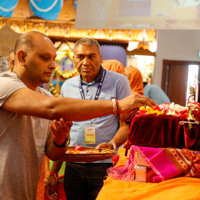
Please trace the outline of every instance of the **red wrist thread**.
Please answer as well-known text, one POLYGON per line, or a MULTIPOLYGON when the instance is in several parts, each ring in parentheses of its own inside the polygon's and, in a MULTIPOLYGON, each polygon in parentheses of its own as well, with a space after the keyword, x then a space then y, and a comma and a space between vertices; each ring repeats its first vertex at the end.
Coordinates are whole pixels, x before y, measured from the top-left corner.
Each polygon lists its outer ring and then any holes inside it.
POLYGON ((118 101, 116 99, 116 104, 118 116, 119 121, 120 119, 120 114, 118 101))
POLYGON ((58 174, 58 173, 50 171, 50 175, 55 175, 57 178, 58 174))

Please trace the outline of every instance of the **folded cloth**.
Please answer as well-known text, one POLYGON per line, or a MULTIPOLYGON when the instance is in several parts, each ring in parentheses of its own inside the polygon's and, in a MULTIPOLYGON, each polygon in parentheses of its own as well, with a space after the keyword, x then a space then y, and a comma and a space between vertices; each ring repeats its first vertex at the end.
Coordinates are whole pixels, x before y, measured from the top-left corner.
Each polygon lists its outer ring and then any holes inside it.
POLYGON ((108 175, 117 179, 122 180, 133 181, 135 177, 134 176, 134 169, 136 165, 135 155, 135 151, 141 155, 151 168, 155 174, 149 182, 158 182, 177 177, 181 176, 200 177, 200 152, 187 149, 169 148, 162 148, 148 147, 132 145, 130 149, 130 154, 129 159, 125 166, 116 168, 114 167, 108 169, 108 175))

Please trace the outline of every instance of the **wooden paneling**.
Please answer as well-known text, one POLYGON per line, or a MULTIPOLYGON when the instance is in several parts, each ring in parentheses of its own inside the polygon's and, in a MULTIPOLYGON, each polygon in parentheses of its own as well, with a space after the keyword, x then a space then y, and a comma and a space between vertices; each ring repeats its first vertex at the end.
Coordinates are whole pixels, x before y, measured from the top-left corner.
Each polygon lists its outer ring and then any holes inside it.
POLYGON ((8 55, 8 51, 12 48, 14 48, 14 46, 18 37, 21 35, 19 34, 14 31, 7 25, 6 25, 1 29, 0 30, 0 56, 6 56, 8 55))
POLYGON ((162 83, 162 88, 168 96, 170 98, 171 102, 185 106, 186 104, 186 100, 187 82, 188 70, 188 66, 192 64, 200 65, 200 62, 188 61, 181 61, 167 60, 163 60, 163 64, 162 83))

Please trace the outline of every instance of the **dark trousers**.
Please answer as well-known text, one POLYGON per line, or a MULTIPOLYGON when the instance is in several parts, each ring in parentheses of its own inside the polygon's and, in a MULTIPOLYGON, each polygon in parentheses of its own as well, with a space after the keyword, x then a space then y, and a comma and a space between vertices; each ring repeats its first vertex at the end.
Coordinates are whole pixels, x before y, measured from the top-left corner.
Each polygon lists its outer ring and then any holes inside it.
POLYGON ((112 166, 112 164, 110 163, 88 163, 84 164, 74 163, 66 163, 65 173, 64 180, 64 187, 67 199, 68 200, 95 200, 99 192, 103 185, 103 181, 105 178, 107 173, 106 169, 112 166))

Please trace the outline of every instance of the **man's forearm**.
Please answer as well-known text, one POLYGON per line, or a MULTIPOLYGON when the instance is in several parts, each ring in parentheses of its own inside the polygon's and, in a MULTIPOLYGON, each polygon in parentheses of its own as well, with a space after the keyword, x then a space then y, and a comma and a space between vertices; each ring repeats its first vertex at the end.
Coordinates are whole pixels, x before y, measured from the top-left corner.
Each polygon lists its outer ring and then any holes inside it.
POLYGON ((112 101, 107 100, 97 100, 99 101, 89 100, 76 99, 61 97, 51 97, 38 93, 27 88, 22 88, 12 94, 5 102, 2 106, 2 108, 10 112, 26 115, 49 119, 53 120, 55 119, 59 120, 60 118, 64 118, 65 120, 76 121, 87 120, 92 118, 105 116, 113 113, 113 106, 112 101))
POLYGON ((129 125, 128 125, 123 122, 123 124, 122 126, 121 124, 119 129, 111 141, 113 141, 115 143, 116 147, 118 147, 122 145, 127 139, 129 131, 129 125))
POLYGON ((59 173, 59 171, 62 165, 63 161, 59 160, 55 161, 54 160, 51 170, 51 172, 59 173))
POLYGON ((48 146, 45 152, 46 154, 49 158, 50 159, 54 161, 55 161, 61 158, 65 153, 67 149, 67 147, 59 148, 61 147, 56 147, 53 142, 49 144, 48 145, 48 146))
POLYGON ((107 115, 113 114, 113 105, 112 101, 100 100, 96 101, 92 100, 88 100, 72 99, 63 97, 59 97, 59 99, 55 99, 59 101, 58 102, 54 102, 56 105, 54 107, 55 110, 52 112, 56 115, 52 117, 55 119, 59 119, 62 117, 67 120, 78 121, 86 120, 107 115))

